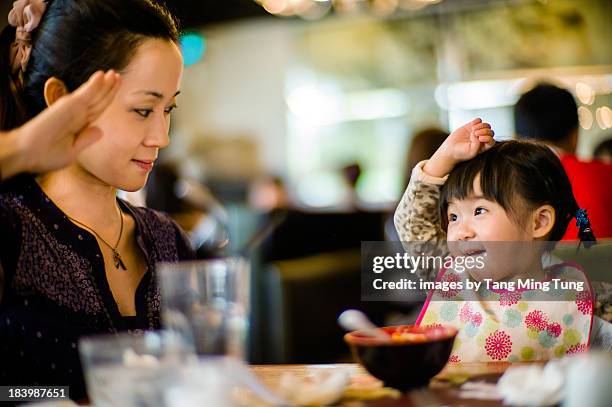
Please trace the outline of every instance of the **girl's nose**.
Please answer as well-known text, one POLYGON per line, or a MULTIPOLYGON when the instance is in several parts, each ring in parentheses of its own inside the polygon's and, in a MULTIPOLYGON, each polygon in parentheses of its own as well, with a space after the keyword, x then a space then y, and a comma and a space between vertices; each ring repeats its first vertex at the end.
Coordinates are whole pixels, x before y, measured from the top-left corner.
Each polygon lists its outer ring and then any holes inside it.
POLYGON ((457 240, 462 241, 470 240, 474 238, 475 238, 475 232, 473 228, 466 222, 464 222, 458 227, 457 232, 457 240))

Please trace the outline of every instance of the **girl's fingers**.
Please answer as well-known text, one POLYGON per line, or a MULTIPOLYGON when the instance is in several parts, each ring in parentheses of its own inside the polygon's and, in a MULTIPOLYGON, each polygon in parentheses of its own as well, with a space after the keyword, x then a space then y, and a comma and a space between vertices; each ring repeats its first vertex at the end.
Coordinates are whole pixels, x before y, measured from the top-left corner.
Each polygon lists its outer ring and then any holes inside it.
POLYGON ((488 123, 482 122, 484 123, 480 123, 473 126, 472 130, 474 131, 482 129, 491 129, 491 125, 488 123))
POLYGON ((490 147, 494 145, 495 144, 495 140, 491 137, 479 137, 479 142, 483 144, 488 147, 490 147))
POLYGON ((492 136, 494 135, 494 131, 490 129, 481 129, 476 131, 473 133, 477 136, 492 136))

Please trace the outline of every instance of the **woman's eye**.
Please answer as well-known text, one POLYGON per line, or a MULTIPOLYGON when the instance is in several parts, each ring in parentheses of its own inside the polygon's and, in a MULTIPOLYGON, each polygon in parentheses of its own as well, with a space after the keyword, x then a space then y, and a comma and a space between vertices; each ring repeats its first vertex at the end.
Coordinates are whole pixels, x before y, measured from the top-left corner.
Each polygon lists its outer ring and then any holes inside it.
POLYGON ((478 215, 482 214, 486 212, 486 209, 482 207, 479 207, 475 209, 474 214, 474 215, 478 215))
POLYGON ((179 106, 176 105, 173 105, 165 109, 165 113, 168 114, 169 114, 175 109, 179 106))
POLYGON ((448 218, 448 222, 453 222, 457 220, 457 216, 458 215, 450 213, 452 214, 449 214, 448 218))
POLYGON ((149 109, 135 109, 134 111, 139 115, 144 118, 147 118, 152 112, 153 114, 153 110, 149 109))

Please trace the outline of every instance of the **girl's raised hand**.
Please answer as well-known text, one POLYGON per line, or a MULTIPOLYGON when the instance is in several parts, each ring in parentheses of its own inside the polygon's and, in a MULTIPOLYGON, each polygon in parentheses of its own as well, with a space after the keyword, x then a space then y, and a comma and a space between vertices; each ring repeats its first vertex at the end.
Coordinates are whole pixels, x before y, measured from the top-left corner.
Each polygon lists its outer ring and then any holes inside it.
POLYGON ((444 177, 460 162, 468 160, 493 146, 495 142, 493 138, 494 134, 490 124, 483 122, 479 117, 460 127, 451 133, 426 164, 423 170, 428 174, 437 177, 444 177))

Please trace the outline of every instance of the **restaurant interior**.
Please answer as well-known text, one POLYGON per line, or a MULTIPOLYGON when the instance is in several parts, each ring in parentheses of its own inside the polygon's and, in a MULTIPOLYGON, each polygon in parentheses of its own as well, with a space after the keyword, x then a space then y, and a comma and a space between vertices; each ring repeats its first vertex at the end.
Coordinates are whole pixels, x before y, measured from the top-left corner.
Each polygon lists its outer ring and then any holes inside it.
POLYGON ((407 182, 406 160, 412 135, 425 128, 453 129, 473 117, 487 117, 499 139, 513 138, 512 107, 522 92, 538 80, 551 79, 579 92, 580 112, 579 156, 590 158, 597 143, 611 136, 612 49, 607 38, 612 38, 608 18, 612 12, 608 1, 508 1, 448 0, 442 1, 341 1, 337 2, 263 1, 192 2, 170 1, 185 26, 186 65, 193 51, 194 64, 186 66, 179 106, 172 121, 172 142, 165 157, 180 164, 180 174, 202 183, 223 208, 221 241, 227 236, 226 254, 247 250, 253 258, 251 362, 256 363, 315 363, 339 361, 349 355, 336 319, 343 309, 356 307, 368 312, 377 323, 413 308, 406 304, 360 303, 360 242, 397 239, 390 218, 407 182))
MULTIPOLYGON (((363 245, 369 242, 399 242, 393 218, 414 166, 411 150, 415 136, 425 131, 447 133, 478 117, 491 124, 497 141, 514 139, 513 107, 522 94, 540 82, 551 82, 572 92, 578 107, 579 129, 577 156, 586 161, 594 159, 596 146, 612 137, 612 2, 603 0, 169 0, 164 3, 180 20, 184 74, 170 129, 170 146, 161 152, 144 189, 136 192, 120 192, 120 196, 135 205, 146 206, 169 214, 189 235, 201 261, 237 256, 247 260, 250 268, 245 363, 264 369, 266 365, 287 365, 287 372, 298 366, 355 363, 355 359, 338 318, 347 309, 361 310, 377 327, 416 323, 423 300, 362 301, 363 245)), ((611 291, 612 242, 602 239, 593 252, 576 251, 576 243, 560 251, 591 264, 588 275, 608 282, 608 296, 611 291)), ((587 387, 610 398, 612 370, 608 352, 589 361, 599 373, 587 387)), ((444 394, 412 393, 407 405, 443 405, 444 394)), ((566 405, 607 405, 609 398, 575 404, 582 378, 576 378, 566 405)), ((599 316, 612 321, 612 303, 601 305, 599 316)), ((0 15, 7 15, 12 2, 2 1, 0 15)), ((476 395, 480 403, 501 403, 476 395)), ((419 369, 408 360, 406 369, 419 369)))

